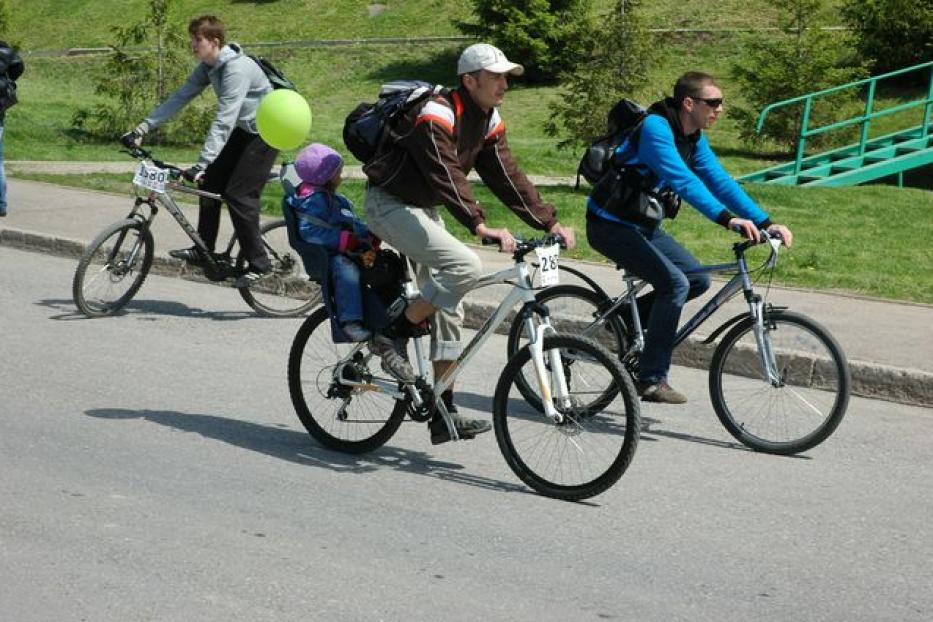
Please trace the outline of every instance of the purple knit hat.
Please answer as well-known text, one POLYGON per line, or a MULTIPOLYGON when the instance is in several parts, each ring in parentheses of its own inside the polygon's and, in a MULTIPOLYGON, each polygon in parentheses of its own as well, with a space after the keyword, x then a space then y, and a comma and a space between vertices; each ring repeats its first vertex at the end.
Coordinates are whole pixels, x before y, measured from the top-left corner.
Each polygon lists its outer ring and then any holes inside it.
POLYGON ((295 162, 295 168, 298 175, 304 182, 317 186, 323 186, 332 179, 343 163, 341 155, 329 146, 318 143, 312 143, 300 151, 295 162))

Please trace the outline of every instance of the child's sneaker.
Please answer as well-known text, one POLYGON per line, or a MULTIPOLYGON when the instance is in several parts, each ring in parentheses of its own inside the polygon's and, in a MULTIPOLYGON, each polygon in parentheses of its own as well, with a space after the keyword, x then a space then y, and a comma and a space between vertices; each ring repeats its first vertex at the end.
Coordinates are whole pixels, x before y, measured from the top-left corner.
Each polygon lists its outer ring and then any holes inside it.
POLYGON ((341 324, 341 329, 348 338, 354 342, 360 342, 368 340, 372 336, 371 332, 364 327, 360 322, 352 321, 341 324))

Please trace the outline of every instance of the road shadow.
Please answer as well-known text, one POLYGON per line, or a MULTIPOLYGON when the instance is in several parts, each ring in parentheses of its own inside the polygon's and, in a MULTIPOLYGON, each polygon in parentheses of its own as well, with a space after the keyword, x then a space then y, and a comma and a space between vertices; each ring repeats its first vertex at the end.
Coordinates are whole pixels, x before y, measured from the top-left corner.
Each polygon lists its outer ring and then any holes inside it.
MULTIPOLYGON (((204 318, 216 321, 231 321, 247 319, 266 319, 249 310, 239 311, 209 311, 196 307, 192 307, 178 301, 135 299, 119 311, 107 317, 133 316, 140 320, 155 321, 162 317, 189 317, 204 318)), ((64 321, 97 318, 89 318, 75 308, 73 299, 43 299, 36 302, 37 306, 43 306, 62 313, 50 317, 50 319, 64 321)))
POLYGON ((87 409, 84 414, 95 418, 114 420, 141 419, 185 432, 196 433, 206 438, 223 442, 244 449, 304 466, 318 467, 341 473, 364 474, 388 468, 408 473, 499 492, 532 494, 525 486, 465 473, 463 465, 433 458, 427 453, 387 445, 367 455, 351 455, 328 450, 318 445, 305 433, 287 429, 284 425, 270 426, 212 415, 163 410, 135 410, 115 408, 87 409))
MULTIPOLYGON (((662 428, 664 420, 646 416, 643 412, 641 419, 641 430, 640 441, 657 442, 663 439, 669 439, 699 444, 724 449, 734 450, 752 453, 759 453, 736 441, 728 441, 668 430, 662 428)), ((454 400, 455 404, 463 409, 470 409, 486 415, 492 412, 492 397, 465 391, 456 391, 454 400)), ((520 398, 509 397, 510 408, 518 418, 529 419, 540 416, 537 411, 531 408, 520 398)), ((787 456, 788 457, 809 460, 810 457, 802 455, 787 456)), ((622 431, 625 427, 619 426, 617 430, 622 431)))
MULTIPOLYGON (((724 449, 735 450, 751 453, 760 453, 736 441, 726 441, 662 429, 658 427, 664 421, 642 416, 642 431, 641 440, 657 441, 659 437, 701 444, 724 449)), ((800 455, 789 455, 767 454, 777 457, 810 460, 810 456, 800 455)))

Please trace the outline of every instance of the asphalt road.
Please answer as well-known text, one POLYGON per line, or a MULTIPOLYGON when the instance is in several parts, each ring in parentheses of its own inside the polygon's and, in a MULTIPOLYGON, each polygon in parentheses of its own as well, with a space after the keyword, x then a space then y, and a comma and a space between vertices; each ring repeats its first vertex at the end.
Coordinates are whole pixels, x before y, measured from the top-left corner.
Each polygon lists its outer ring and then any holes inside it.
MULTIPOLYGON (((423 424, 407 423, 382 451, 354 458, 323 450, 308 437, 292 411, 285 380, 288 346, 301 320, 257 319, 233 290, 151 276, 128 311, 119 317, 90 320, 77 316, 69 295, 75 261, 0 247, 0 619, 13 621, 244 620, 825 620, 933 620, 933 494, 933 411, 856 398, 835 436, 800 458, 755 455, 732 442, 709 407, 703 372, 677 368, 673 383, 691 397, 688 406, 645 408, 650 424, 630 470, 613 489, 587 503, 568 504, 530 494, 505 465, 491 433, 471 442, 431 447, 423 424)), ((487 416, 493 383, 504 361, 502 338, 496 337, 460 385, 459 403, 477 416, 487 416)))

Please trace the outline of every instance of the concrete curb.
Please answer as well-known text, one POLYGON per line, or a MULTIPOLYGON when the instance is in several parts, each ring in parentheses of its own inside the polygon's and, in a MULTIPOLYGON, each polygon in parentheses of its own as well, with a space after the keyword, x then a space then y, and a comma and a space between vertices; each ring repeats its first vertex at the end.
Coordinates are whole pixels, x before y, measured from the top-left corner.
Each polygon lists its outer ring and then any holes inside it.
MULTIPOLYGON (((916 406, 933 407, 933 373, 915 369, 900 368, 866 361, 849 360, 852 379, 852 395, 879 399, 916 406)), ((23 230, 0 227, 0 246, 78 259, 86 247, 85 242, 23 230)), ((674 364, 703 369, 707 368, 714 347, 702 344, 699 340, 689 340, 675 352, 674 364)), ((151 270, 152 274, 208 282, 197 270, 189 270, 183 262, 172 258, 155 256, 151 270)), ((465 301, 465 326, 475 329, 480 327, 495 308, 495 304, 475 301, 465 301)), ((499 332, 507 334, 513 315, 500 327, 499 332)), ((221 283, 212 283, 226 288, 231 286, 221 283)))

